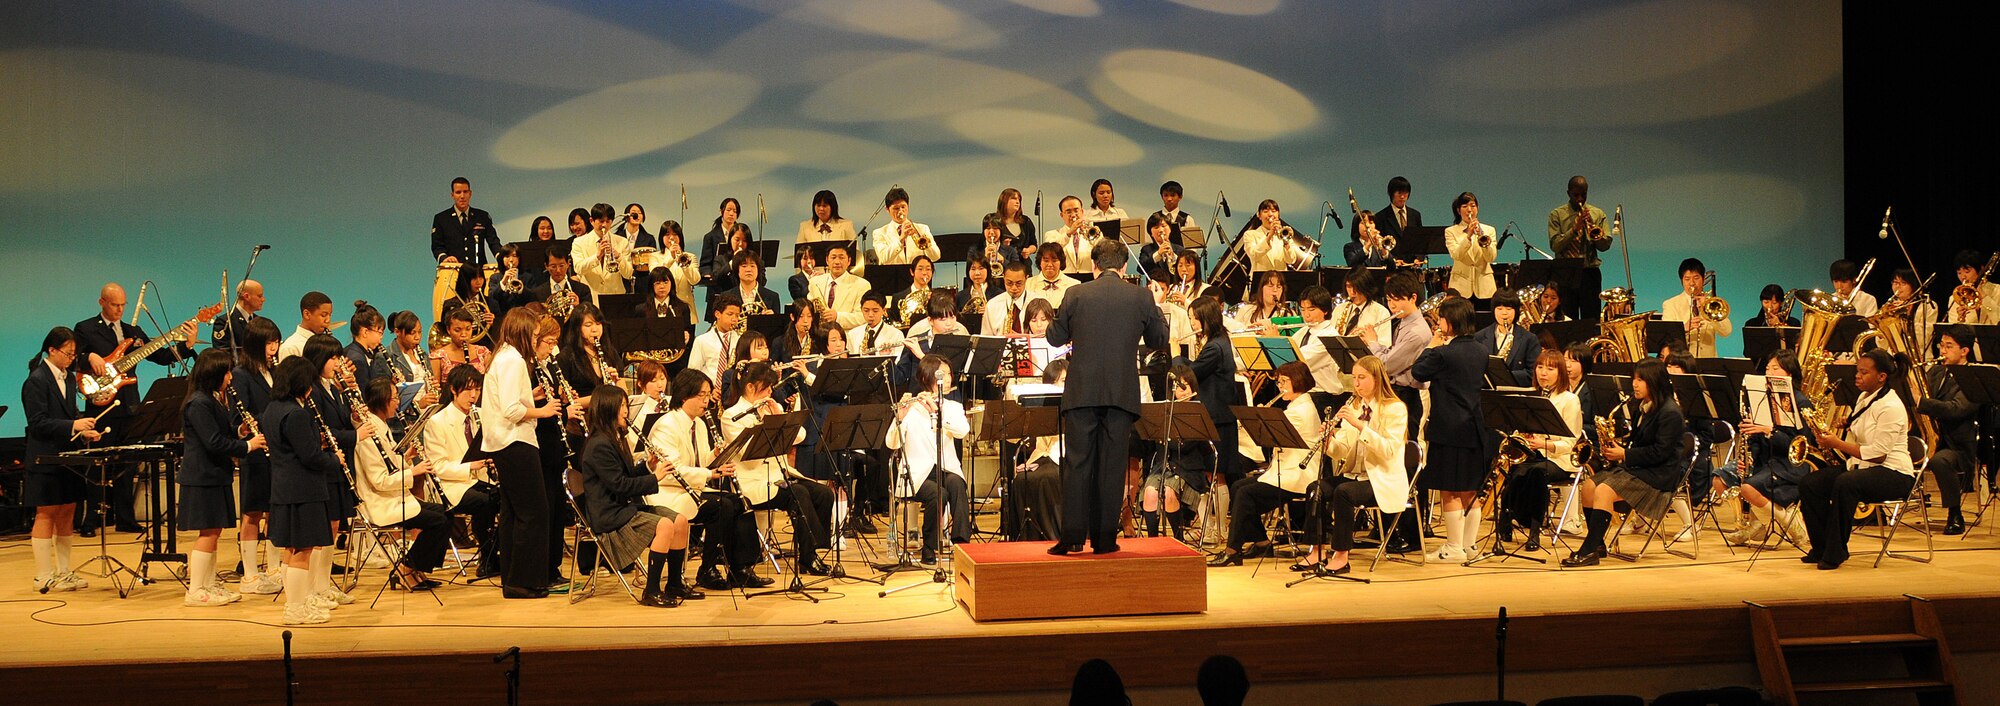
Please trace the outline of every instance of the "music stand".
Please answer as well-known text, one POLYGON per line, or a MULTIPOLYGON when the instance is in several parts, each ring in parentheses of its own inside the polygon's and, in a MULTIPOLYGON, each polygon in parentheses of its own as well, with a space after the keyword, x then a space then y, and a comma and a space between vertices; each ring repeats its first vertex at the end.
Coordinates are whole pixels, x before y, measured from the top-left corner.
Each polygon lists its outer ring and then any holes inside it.
POLYGON ((1524 388, 1517 382, 1512 370, 1507 367, 1506 359, 1496 356, 1487 356, 1483 373, 1484 381, 1489 389, 1524 388))
POLYGON ((746 317, 746 328, 751 331, 755 331, 763 335, 768 343, 775 348, 776 342, 783 340, 790 325, 790 319, 787 314, 779 313, 753 315, 746 317))
POLYGON ((1801 327, 1789 326, 1779 327, 1757 326, 1746 326, 1741 330, 1744 336, 1743 349, 1745 356, 1754 360, 1761 360, 1766 358, 1777 350, 1796 347, 1801 327))
MULTIPOLYGON (((1990 324, 1964 324, 1973 331, 1974 345, 1979 355, 1975 358, 1978 362, 1985 363, 2000 362, 2000 325, 1990 324)), ((1934 333, 1934 339, 1943 330, 1945 326, 1937 326, 1934 333)))
POLYGON ((937 262, 951 262, 964 263, 966 254, 976 247, 983 250, 984 240, 983 232, 971 232, 969 233, 959 233, 933 234, 933 239, 940 252, 937 262))
POLYGON ((1721 375, 1727 377, 1732 385, 1740 387, 1744 377, 1753 374, 1761 374, 1762 370, 1758 365, 1758 359, 1746 357, 1718 357, 1714 358, 1696 358, 1694 372, 1704 375, 1721 375))
POLYGON ((1854 339, 1869 328, 1866 318, 1856 315, 1847 315, 1839 318, 1836 322, 1824 345, 1824 350, 1837 354, 1851 353, 1854 339))
MULTIPOLYGON (((177 464, 168 459, 154 459, 144 462, 153 466, 153 472, 145 475, 149 484, 148 507, 152 520, 148 525, 138 565, 140 576, 147 576, 150 562, 187 564, 187 554, 179 552, 176 528, 178 486, 176 476, 177 464)), ((183 429, 182 404, 187 388, 187 377, 170 377, 158 380, 149 388, 146 398, 127 420, 126 439, 158 438, 181 433, 183 429)), ((184 571, 171 574, 178 578, 184 571)))
MULTIPOLYGON (((1487 427, 1501 433, 1539 434, 1560 437, 1573 437, 1573 433, 1550 399, 1532 392, 1520 393, 1485 389, 1481 393, 1481 410, 1487 427)), ((1506 548, 1500 540, 1499 531, 1503 522, 1511 521, 1505 515, 1504 505, 1496 497, 1495 504, 1502 509, 1495 517, 1492 548, 1485 554, 1465 563, 1469 566, 1494 556, 1502 557, 1503 562, 1508 558, 1516 557, 1540 563, 1547 563, 1543 558, 1524 555, 1506 548)), ((1494 493, 1504 496, 1508 478, 1502 475, 1494 486, 1494 493)))
MULTIPOLYGON (((737 461, 750 461, 784 457, 793 449, 793 440, 799 438, 802 430, 812 413, 806 409, 765 416, 754 426, 744 430, 738 437, 749 437, 737 461)), ((765 595, 799 595, 817 604, 819 598, 811 593, 827 591, 813 586, 833 577, 815 580, 812 584, 803 583, 798 568, 813 557, 800 555, 795 557, 792 579, 784 588, 744 594, 745 600, 765 595)))
POLYGON ((1861 392, 1853 380, 1855 364, 1851 362, 1845 363, 1830 363, 1826 365, 1826 376, 1836 403, 1850 408, 1857 402, 1861 392))
MULTIPOLYGON (((943 357, 958 379, 958 388, 964 392, 964 400, 972 400, 973 382, 981 377, 994 375, 999 372, 1007 342, 1007 337, 952 334, 934 336, 930 354, 943 357)), ((961 459, 969 461, 963 465, 967 475, 968 490, 977 487, 976 466, 967 459, 961 459)))
POLYGON ((869 282, 871 291, 882 293, 890 293, 901 292, 907 289, 913 281, 908 264, 870 264, 862 276, 869 282))
POLYGON ((1396 260, 1408 261, 1413 260, 1421 261, 1427 259, 1429 255, 1446 253, 1445 228, 1436 226, 1406 226, 1398 239, 1397 246, 1392 251, 1392 257, 1396 260))
MULTIPOLYGON (((981 438, 1004 442, 1018 442, 1060 434, 1060 406, 1027 406, 1014 400, 1000 399, 989 402, 979 432, 981 438)), ((1016 536, 1008 539, 1018 540, 1025 523, 1032 521, 1045 537, 1055 537, 1056 533, 1040 519, 1026 513, 1017 500, 1009 503, 1009 508, 1022 513, 1015 522, 1016 536)), ((1014 498, 1013 485, 1019 473, 1013 453, 1003 453, 1002 465, 1005 473, 1001 487, 1003 498, 1014 498)))
MULTIPOLYGON (((2000 365, 1984 364, 1966 364, 1955 366, 1941 366, 1957 384, 1971 403, 1983 407, 2000 404, 2000 365)), ((1996 498, 2000 498, 2000 493, 1993 493, 1981 502, 1973 521, 1976 525, 1983 517, 1984 513, 1996 498)), ((1971 534, 1966 532, 1961 539, 1971 534)))
MULTIPOLYGON (((1280 272, 1289 301, 1297 301, 1301 299, 1301 293, 1312 286, 1321 286, 1322 277, 1319 271, 1315 268, 1302 270, 1284 270, 1280 272)), ((1345 291, 1328 289, 1331 291, 1345 291)))
MULTIPOLYGON (((815 451, 829 457, 837 458, 841 452, 858 452, 885 447, 888 429, 892 421, 892 407, 887 404, 850 405, 831 407, 822 425, 819 446, 815 451)), ((833 577, 874 583, 881 586, 885 580, 881 577, 863 577, 846 574, 841 567, 842 544, 835 541, 835 556, 833 577)), ((854 479, 845 464, 835 463, 836 483, 850 490, 854 490, 854 479)), ((823 369, 814 387, 816 395, 822 388, 818 383, 828 379, 823 369)), ((872 385, 865 377, 849 376, 850 381, 872 385)), ((854 501, 858 496, 850 491, 850 501, 854 501)), ((833 363, 846 359, 832 359, 824 362, 833 363)))
POLYGON ((1235 416, 1240 431, 1249 435, 1253 444, 1272 451, 1267 453, 1269 468, 1263 472, 1275 474, 1276 484, 1281 486, 1285 473, 1310 473, 1317 479, 1318 470, 1306 471, 1282 468, 1276 449, 1306 449, 1310 445, 1302 437, 1281 408, 1262 406, 1230 406, 1230 410, 1235 416))
POLYGON ((687 353, 691 342, 689 326, 685 317, 677 316, 663 317, 638 317, 619 319, 606 319, 604 336, 611 349, 624 352, 655 351, 679 352, 682 356, 687 353))
POLYGON ((1599 322, 1572 320, 1570 321, 1535 323, 1528 328, 1538 337, 1546 333, 1560 345, 1564 347, 1593 338, 1600 332, 1599 322))
POLYGON ((1621 396, 1629 396, 1631 389, 1630 376, 1617 376, 1606 374, 1592 373, 1585 375, 1585 382, 1591 391, 1594 410, 1585 410, 1585 416, 1590 417, 1610 416, 1621 400, 1621 396))
POLYGON ((1685 324, 1681 322, 1667 321, 1654 318, 1646 321, 1645 328, 1645 337, 1646 353, 1650 355, 1655 354, 1663 348, 1669 345, 1674 341, 1680 341, 1684 350, 1687 345, 1685 324))
MULTIPOLYGON (((1169 401, 1142 403, 1137 431, 1142 439, 1159 443, 1161 448, 1161 473, 1168 472, 1177 456, 1173 451, 1176 446, 1188 442, 1215 442, 1220 435, 1203 405, 1192 401, 1169 401)), ((1161 524, 1167 524, 1164 482, 1159 507, 1161 524)), ((1213 502, 1214 494, 1203 493, 1203 502, 1213 502)), ((1220 509, 1209 507, 1212 515, 1220 509)))
POLYGON ((604 321, 640 317, 636 309, 652 296, 650 291, 644 293, 634 292, 620 294, 596 293, 597 305, 604 321))
MULTIPOLYGON (((60 466, 99 486, 100 494, 97 505, 101 517, 108 517, 112 509, 113 495, 111 488, 114 475, 111 468, 125 461, 114 454, 77 455, 59 453, 46 454, 35 460, 42 465, 60 466)), ((122 598, 126 598, 139 586, 154 582, 108 553, 108 531, 98 531, 99 554, 78 565, 75 570, 81 572, 93 562, 103 562, 105 570, 103 577, 109 580, 122 598), (122 583, 119 577, 121 573, 131 575, 130 583, 122 583)), ((48 593, 45 586, 40 593, 48 593)))
POLYGON ((1357 336, 1323 336, 1318 338, 1329 355, 1335 361, 1338 371, 1350 371, 1357 360, 1372 355, 1372 350, 1357 336))
POLYGON ((1120 241, 1129 246, 1141 244, 1145 238, 1142 227, 1145 219, 1129 219, 1111 219, 1094 221, 1093 225, 1099 229, 1100 233, 1108 237, 1115 235, 1120 241))
POLYGON ((1740 385, 1731 381, 1727 376, 1703 374, 1670 374, 1675 397, 1686 418, 1691 421, 1710 420, 1720 420, 1734 425, 1741 421, 1741 410, 1736 402, 1740 385))
POLYGON ((516 247, 519 260, 520 275, 525 283, 527 276, 531 273, 544 273, 546 269, 549 251, 559 243, 566 242, 561 240, 551 240, 545 241, 529 240, 513 243, 516 247))

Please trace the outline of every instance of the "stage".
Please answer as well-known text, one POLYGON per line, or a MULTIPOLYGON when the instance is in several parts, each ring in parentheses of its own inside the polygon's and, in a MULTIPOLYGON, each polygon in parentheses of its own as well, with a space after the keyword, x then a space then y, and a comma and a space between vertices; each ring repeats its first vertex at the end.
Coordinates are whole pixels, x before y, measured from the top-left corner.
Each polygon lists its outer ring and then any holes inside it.
MULTIPOLYGON (((1653 551, 1633 565, 1612 558, 1597 568, 1561 570, 1516 559, 1470 567, 1385 563, 1366 574, 1367 550, 1357 553, 1357 576, 1373 578, 1372 584, 1325 580, 1287 588, 1289 559, 1207 571, 1208 612, 1169 616, 975 623, 929 573, 896 573, 887 585, 924 584, 883 598, 874 584, 835 581, 819 605, 784 597, 734 598, 719 592, 676 609, 639 608, 603 577, 595 596, 573 606, 564 598, 505 602, 494 588, 449 586, 431 596, 388 592, 370 609, 383 572, 367 572, 354 605, 338 609, 329 624, 291 628, 301 703, 383 702, 405 683, 421 685, 425 703, 501 703, 505 669, 492 658, 511 645, 522 649, 524 703, 796 702, 932 696, 942 699, 1066 689, 1077 664, 1092 657, 1109 657, 1131 687, 1189 686, 1198 662, 1212 654, 1237 655, 1259 685, 1492 673, 1496 609, 1509 610, 1508 667, 1514 673, 1750 662, 1753 658, 1744 601, 1863 603, 1823 612, 1849 621, 1898 606, 1904 593, 1936 600, 1956 653, 2000 650, 2000 538, 1977 526, 1968 540, 1940 537, 1934 564, 1889 559, 1871 569, 1873 540, 1857 537, 1850 565, 1828 573, 1800 563, 1794 550, 1768 552, 1746 573, 1748 550, 1730 554, 1710 532, 1696 562, 1653 551)), ((122 601, 101 579, 81 593, 36 595, 27 586, 32 560, 23 541, 0 552, 0 676, 11 702, 135 702, 283 703, 279 606, 264 595, 219 608, 182 608, 178 584, 154 583, 122 601)), ((1898 549, 1920 550, 1922 540, 1898 537, 1898 549)), ((127 542, 113 552, 133 559, 139 546, 127 542)), ((78 562, 95 553, 96 544, 78 544, 78 562)), ((850 552, 848 569, 873 576, 850 552)))

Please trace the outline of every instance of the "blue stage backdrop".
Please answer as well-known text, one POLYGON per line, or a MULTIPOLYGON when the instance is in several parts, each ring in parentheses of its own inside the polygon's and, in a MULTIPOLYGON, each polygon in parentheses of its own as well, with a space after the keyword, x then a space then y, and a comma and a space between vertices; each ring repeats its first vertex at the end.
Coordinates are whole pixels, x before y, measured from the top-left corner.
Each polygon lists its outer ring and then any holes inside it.
MULTIPOLYGON (((847 216, 863 221, 892 182, 911 190, 913 216, 943 232, 974 230, 1004 186, 1045 195, 1046 224, 1059 198, 1108 177, 1128 212, 1152 212, 1163 179, 1187 185, 1187 207, 1206 225, 1218 190, 1232 200, 1231 234, 1260 199, 1273 198, 1309 233, 1320 203, 1356 191, 1364 208, 1381 208, 1388 178, 1406 175, 1428 220, 1449 220, 1448 204, 1462 190, 1478 194, 1486 223, 1515 222, 1545 249, 1544 220, 1573 173, 1591 177, 1593 203, 1626 207, 1632 275, 1646 309, 1678 290, 1674 264, 1693 254, 1721 272, 1722 292, 1746 316, 1761 285, 1818 286, 1841 245, 1841 30, 1838 3, 1705 0, 1474 3, 1439 1, 1182 0, 1140 3, 1087 0, 861 0, 616 3, 444 0, 94 2, 27 0, 0 12, 0 209, 7 213, 0 316, 0 385, 9 404, 46 329, 94 315, 95 292, 106 281, 159 284, 148 302, 167 326, 218 297, 223 270, 239 278, 253 244, 272 244, 255 271, 271 296, 265 313, 289 331, 303 291, 331 294, 340 320, 357 297, 386 311, 427 308, 432 271, 426 229, 455 176, 467 176, 508 241, 524 239, 531 219, 598 202, 645 204, 652 224, 680 217, 678 189, 686 185, 692 231, 702 233, 725 195, 768 205, 768 235, 789 243, 816 189, 834 189, 847 216)), ((1607 257, 1606 285, 1625 281, 1616 249, 1607 257)), ((0 434, 21 433, 19 409, 0 420, 0 434)))

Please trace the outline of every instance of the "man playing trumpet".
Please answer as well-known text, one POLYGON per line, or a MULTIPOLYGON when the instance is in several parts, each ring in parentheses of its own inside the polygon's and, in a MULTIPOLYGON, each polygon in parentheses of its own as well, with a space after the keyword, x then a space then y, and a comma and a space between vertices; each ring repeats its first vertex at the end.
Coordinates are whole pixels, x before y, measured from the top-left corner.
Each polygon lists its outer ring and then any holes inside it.
POLYGON ((909 193, 900 187, 894 187, 885 195, 884 205, 890 216, 892 222, 874 230, 872 234, 872 241, 877 263, 887 265, 909 264, 917 255, 927 255, 934 261, 942 255, 927 225, 913 222, 909 217, 909 193))
MULTIPOLYGON (((1567 203, 1550 211, 1547 228, 1551 250, 1560 258, 1583 258, 1586 266, 1575 292, 1594 292, 1602 290, 1601 261, 1597 253, 1608 251, 1612 243, 1605 213, 1599 208, 1587 203, 1588 183, 1584 176, 1578 174, 1570 179, 1567 186, 1567 203)), ((1596 300, 1589 297, 1576 297, 1578 305, 1594 314, 1577 318, 1595 320, 1596 300)))
POLYGON ((1088 273, 1091 249, 1102 236, 1096 226, 1084 218, 1082 203, 1078 197, 1071 195, 1059 200, 1059 210, 1065 226, 1050 230, 1044 234, 1042 242, 1057 244, 1062 250, 1062 260, 1066 264, 1062 271, 1066 273, 1088 273))

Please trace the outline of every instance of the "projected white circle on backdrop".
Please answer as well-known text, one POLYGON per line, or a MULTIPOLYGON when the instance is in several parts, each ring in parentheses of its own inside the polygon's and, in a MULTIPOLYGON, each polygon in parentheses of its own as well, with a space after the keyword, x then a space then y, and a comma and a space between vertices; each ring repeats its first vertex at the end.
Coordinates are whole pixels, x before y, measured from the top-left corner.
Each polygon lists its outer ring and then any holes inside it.
POLYGON ((728 121, 749 107, 760 93, 760 83, 753 77, 729 72, 701 71, 656 77, 609 87, 543 109, 505 132, 491 147, 492 157, 502 165, 524 169, 557 169, 594 165, 649 153, 693 137, 728 121))
POLYGON ((1263 141, 1303 131, 1320 121, 1320 112, 1308 97, 1286 84, 1260 72, 1225 60, 1179 51, 1151 49, 1132 49, 1115 52, 1102 60, 1098 73, 1087 80, 1091 91, 1107 106, 1129 117, 1154 126, 1194 136, 1237 142, 1263 141))
POLYGON ((1103 11, 1102 7, 1093 0, 1012 0, 1015 4, 1051 14, 1072 17, 1095 17, 1101 15, 1103 11))
POLYGON ((1107 128, 1065 116, 1011 108, 987 108, 953 114, 947 118, 948 125, 965 139, 1003 153, 1054 164, 1077 166, 1120 166, 1139 161, 1145 151, 1135 142, 1107 128))
POLYGON ((928 118, 996 104, 1028 104, 1044 112, 1086 117, 1097 114, 1088 103, 1053 84, 1022 73, 954 58, 920 53, 893 54, 827 80, 801 103, 800 113, 805 117, 832 123, 880 122, 928 118))

